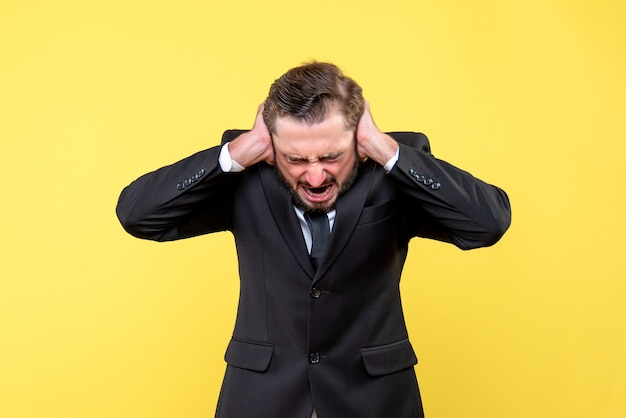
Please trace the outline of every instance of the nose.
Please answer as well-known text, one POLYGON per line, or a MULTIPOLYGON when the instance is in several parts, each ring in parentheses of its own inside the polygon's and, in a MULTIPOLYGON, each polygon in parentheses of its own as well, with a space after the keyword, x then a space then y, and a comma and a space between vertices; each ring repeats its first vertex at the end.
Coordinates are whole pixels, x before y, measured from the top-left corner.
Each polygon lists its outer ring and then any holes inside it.
POLYGON ((323 185, 326 180, 327 176, 325 171, 323 165, 318 162, 313 162, 315 163, 310 163, 306 174, 305 179, 311 187, 319 187, 323 185))

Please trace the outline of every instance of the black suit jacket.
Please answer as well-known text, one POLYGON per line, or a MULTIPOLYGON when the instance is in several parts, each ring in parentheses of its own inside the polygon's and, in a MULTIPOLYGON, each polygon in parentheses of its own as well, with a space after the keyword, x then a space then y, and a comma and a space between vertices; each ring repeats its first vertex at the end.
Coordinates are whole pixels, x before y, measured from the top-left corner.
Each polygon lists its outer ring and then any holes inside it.
MULTIPOLYGON (((235 238, 240 268, 240 299, 234 332, 226 353, 227 368, 215 416, 228 418, 263 417, 309 417, 314 406, 320 418, 404 418, 424 416, 413 366, 418 362, 407 335, 398 288, 410 238, 418 236, 450 242, 465 250, 496 243, 510 224, 510 207, 506 193, 431 155, 427 138, 421 134, 402 132, 390 133, 400 144, 399 161, 389 173, 373 162, 364 163, 352 188, 337 200, 335 222, 325 257, 316 273, 312 266, 288 190, 278 181, 273 167, 262 162, 239 173, 223 173, 218 162, 219 147, 211 148, 137 179, 122 192, 116 211, 125 230, 138 237, 160 241, 174 240, 217 231, 231 230, 235 238)), ((226 131, 223 141, 234 139, 243 131, 226 131)))

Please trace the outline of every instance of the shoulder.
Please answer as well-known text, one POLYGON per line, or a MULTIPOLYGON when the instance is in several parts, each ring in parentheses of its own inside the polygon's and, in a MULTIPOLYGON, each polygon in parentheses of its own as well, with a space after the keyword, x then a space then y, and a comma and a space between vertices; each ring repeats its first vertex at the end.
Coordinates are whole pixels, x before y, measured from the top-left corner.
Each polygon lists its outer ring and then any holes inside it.
POLYGON ((422 133, 413 132, 407 131, 400 131, 396 132, 386 132, 396 140, 399 144, 407 146, 426 153, 431 153, 429 140, 428 140, 427 136, 422 133))
POLYGON ((227 130, 223 133, 221 143, 222 145, 235 139, 242 134, 246 132, 248 132, 248 130, 235 129, 229 129, 231 130, 227 130))

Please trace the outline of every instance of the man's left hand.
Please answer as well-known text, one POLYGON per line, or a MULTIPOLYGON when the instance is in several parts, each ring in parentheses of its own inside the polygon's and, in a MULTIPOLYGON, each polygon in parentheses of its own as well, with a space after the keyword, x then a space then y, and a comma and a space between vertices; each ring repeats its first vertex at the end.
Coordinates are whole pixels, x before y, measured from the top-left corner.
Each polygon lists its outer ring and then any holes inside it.
POLYGON ((366 101, 364 111, 356 130, 357 148, 360 160, 364 161, 369 158, 383 166, 395 155, 398 149, 399 145, 391 136, 380 131, 376 125, 371 114, 369 103, 370 102, 366 101))

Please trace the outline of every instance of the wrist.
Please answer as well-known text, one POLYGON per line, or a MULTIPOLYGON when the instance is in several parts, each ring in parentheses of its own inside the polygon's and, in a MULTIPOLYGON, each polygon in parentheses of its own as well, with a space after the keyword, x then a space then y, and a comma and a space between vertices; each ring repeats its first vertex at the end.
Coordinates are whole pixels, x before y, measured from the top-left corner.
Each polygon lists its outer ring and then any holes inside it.
POLYGON ((386 166, 393 160, 397 159, 397 155, 399 151, 399 145, 390 135, 379 132, 375 135, 363 146, 366 156, 382 166, 386 166))
POLYGON ((228 142, 223 145, 219 155, 219 163, 222 171, 227 172, 239 172, 244 170, 245 168, 232 158, 229 148, 230 143, 228 142))

